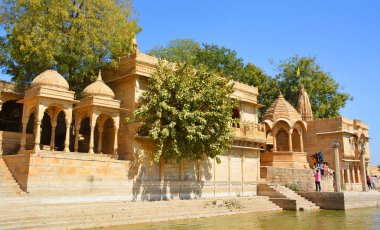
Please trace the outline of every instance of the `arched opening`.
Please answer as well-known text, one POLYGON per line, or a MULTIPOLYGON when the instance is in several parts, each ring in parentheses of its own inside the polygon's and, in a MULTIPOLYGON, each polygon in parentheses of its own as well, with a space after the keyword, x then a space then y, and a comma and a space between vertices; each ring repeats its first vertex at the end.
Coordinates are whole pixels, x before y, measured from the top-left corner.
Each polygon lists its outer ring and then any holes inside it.
POLYGON ((98 119, 95 127, 94 134, 94 150, 96 153, 109 154, 113 154, 114 134, 114 122, 112 118, 105 115, 101 115, 98 119))
POLYGON ((232 119, 240 119, 240 110, 238 108, 234 108, 233 110, 232 108, 232 119))
POLYGON ((64 146, 66 134, 66 128, 65 115, 64 111, 60 111, 58 114, 57 119, 57 124, 55 132, 55 149, 59 151, 63 151, 64 150, 64 146))
POLYGON ((22 121, 21 123, 23 105, 18 103, 14 100, 9 100, 4 103, 0 112, 0 130, 4 131, 17 132, 21 132, 22 128, 22 121))
POLYGON ((33 112, 29 114, 28 119, 26 130, 26 134, 32 134, 33 136, 33 138, 29 140, 27 137, 25 140, 25 150, 32 150, 34 147, 33 142, 35 135, 35 128, 34 130, 36 119, 36 114, 34 110, 33 112))
POLYGON ((277 147, 277 151, 289 151, 288 133, 282 128, 277 132, 276 139, 277 147))
POLYGON ((240 128, 240 110, 238 108, 234 108, 233 110, 232 108, 232 117, 233 121, 232 123, 232 127, 236 128, 240 128))
POLYGON ((294 130, 292 134, 292 145, 293 151, 297 152, 301 152, 300 134, 297 130, 294 130))
POLYGON ((44 112, 44 115, 41 122, 41 133, 40 144, 44 150, 50 150, 50 144, 52 128, 51 124, 51 120, 50 115, 46 112, 44 112))
POLYGON ((102 149, 103 153, 109 154, 113 154, 114 135, 114 129, 115 131, 113 119, 111 118, 109 118, 105 121, 104 125, 103 138, 103 142, 102 149))
POLYGON ((79 132, 78 152, 83 152, 87 153, 89 150, 89 146, 91 130, 90 125, 90 118, 88 117, 86 117, 81 120, 81 122, 79 132))

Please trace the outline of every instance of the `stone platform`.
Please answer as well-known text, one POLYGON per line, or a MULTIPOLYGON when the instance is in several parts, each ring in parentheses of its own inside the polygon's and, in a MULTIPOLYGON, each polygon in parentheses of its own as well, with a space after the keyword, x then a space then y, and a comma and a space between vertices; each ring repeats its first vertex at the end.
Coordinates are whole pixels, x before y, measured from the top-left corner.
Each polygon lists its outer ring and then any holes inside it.
POLYGON ((29 197, 7 198, 0 198, 0 229, 72 229, 91 228, 109 226, 173 220, 238 214, 265 211, 280 211, 283 210, 270 201, 267 197, 257 196, 253 197, 214 199, 178 200, 146 202, 131 202, 129 198, 125 196, 66 196, 64 197, 29 197))
POLYGON ((188 162, 174 163, 164 162, 157 164, 150 162, 145 162, 134 165, 132 161, 118 160, 114 159, 109 155, 78 153, 73 152, 67 153, 56 151, 41 150, 36 152, 31 151, 20 154, 3 156, 7 167, 21 188, 31 196, 47 195, 52 196, 99 195, 120 195, 127 196, 132 200, 158 200, 202 198, 206 197, 255 196, 257 192, 257 181, 258 169, 256 165, 257 157, 245 154, 244 162, 241 155, 228 157, 222 156, 222 163, 218 164, 208 159, 203 162, 188 162))
POLYGON ((124 194, 129 193, 132 189, 132 182, 128 180, 128 174, 129 162, 116 160, 107 155, 103 155, 82 153, 67 153, 52 151, 41 151, 35 152, 27 152, 23 154, 10 155, 2 157, 13 176, 23 190, 31 195, 39 195, 43 194, 48 195, 104 194, 124 194))
POLYGON ((345 210, 357 208, 376 207, 380 207, 380 192, 376 191, 370 191, 368 192, 343 192, 339 193, 329 192, 297 192, 302 196, 316 204, 322 209, 335 210, 345 210))

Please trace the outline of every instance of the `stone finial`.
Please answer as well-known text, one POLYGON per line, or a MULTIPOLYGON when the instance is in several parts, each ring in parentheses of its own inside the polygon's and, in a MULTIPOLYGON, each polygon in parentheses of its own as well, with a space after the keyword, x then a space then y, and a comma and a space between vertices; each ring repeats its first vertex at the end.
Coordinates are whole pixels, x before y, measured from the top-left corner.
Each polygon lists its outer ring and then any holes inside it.
POLYGON ((132 41, 133 45, 133 49, 136 54, 139 53, 138 42, 137 44, 136 34, 134 34, 133 37, 132 41))
POLYGON ((103 81, 102 78, 101 74, 101 70, 99 70, 98 77, 97 76, 97 81, 103 81))
POLYGON ((314 119, 310 101, 307 93, 305 89, 303 84, 302 84, 298 98, 297 107, 297 111, 301 116, 303 121, 310 121, 314 119))

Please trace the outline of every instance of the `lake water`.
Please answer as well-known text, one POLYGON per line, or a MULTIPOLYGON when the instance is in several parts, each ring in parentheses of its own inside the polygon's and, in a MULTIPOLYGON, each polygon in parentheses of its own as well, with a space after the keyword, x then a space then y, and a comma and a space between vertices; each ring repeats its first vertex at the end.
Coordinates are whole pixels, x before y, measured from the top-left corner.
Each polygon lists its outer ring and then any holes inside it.
POLYGON ((380 208, 371 208, 367 209, 358 209, 346 211, 332 211, 324 210, 309 212, 281 211, 275 212, 266 212, 247 214, 206 218, 182 220, 163 222, 131 225, 103 228, 105 230, 144 230, 148 229, 161 230, 193 230, 226 229, 236 229, 243 230, 262 229, 267 230, 271 229, 280 230, 284 229, 295 230, 299 229, 318 230, 330 230, 328 229, 341 230, 380 229, 380 208))

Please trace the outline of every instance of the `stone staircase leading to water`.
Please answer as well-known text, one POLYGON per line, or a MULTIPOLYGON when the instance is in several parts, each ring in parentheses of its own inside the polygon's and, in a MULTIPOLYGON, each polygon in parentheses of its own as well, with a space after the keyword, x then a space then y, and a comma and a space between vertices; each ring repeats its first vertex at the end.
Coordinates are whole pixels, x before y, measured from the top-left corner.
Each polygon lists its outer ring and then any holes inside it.
POLYGON ((278 205, 285 210, 306 211, 319 210, 319 207, 315 204, 301 196, 292 190, 286 187, 281 185, 265 183, 266 184, 259 184, 258 189, 258 195, 262 196, 266 196, 270 197, 270 201, 271 201, 278 205))
POLYGON ((8 197, 19 196, 25 194, 21 189, 17 182, 16 182, 8 168, 5 163, 3 159, 0 157, 0 198, 4 197, 8 197))
POLYGON ((133 202, 124 200, 104 201, 81 202, 78 197, 65 197, 64 203, 54 197, 37 197, 25 196, 27 197, 9 198, 1 201, 0 210, 0 229, 70 229, 89 228, 105 226, 132 224, 144 222, 150 222, 215 216, 262 211, 278 211, 283 210, 273 203, 266 197, 259 196, 238 198, 182 200, 159 201, 149 202, 133 202))

